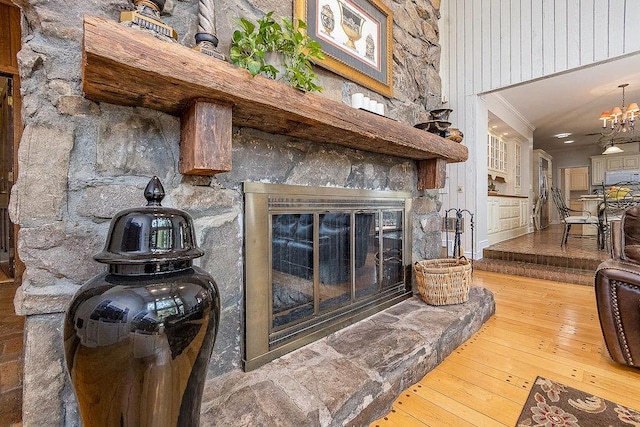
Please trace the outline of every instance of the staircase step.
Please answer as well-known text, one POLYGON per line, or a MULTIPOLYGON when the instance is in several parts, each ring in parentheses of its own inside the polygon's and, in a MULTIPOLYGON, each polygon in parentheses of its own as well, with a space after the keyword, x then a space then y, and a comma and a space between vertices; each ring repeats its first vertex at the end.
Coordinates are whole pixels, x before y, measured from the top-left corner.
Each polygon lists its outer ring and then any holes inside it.
POLYGON ((593 268, 574 268, 550 265, 546 265, 530 262, 507 260, 488 258, 482 258, 473 262, 473 268, 478 270, 495 272, 514 275, 569 283, 591 286, 594 286, 594 276, 597 265, 593 268))
POLYGON ((507 251, 485 248, 483 251, 483 259, 492 260, 497 260, 528 263, 529 264, 538 264, 544 266, 545 268, 549 266, 573 269, 579 269, 595 271, 602 260, 587 258, 564 256, 529 253, 507 251))

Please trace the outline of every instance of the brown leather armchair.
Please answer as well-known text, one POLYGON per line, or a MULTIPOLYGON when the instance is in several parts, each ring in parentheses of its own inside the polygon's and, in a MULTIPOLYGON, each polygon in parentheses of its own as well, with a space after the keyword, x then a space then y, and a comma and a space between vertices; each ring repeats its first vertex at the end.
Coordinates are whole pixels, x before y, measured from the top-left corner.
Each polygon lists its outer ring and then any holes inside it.
POLYGON ((614 228, 611 235, 613 250, 613 258, 600 264, 595 274, 595 289, 598 312, 601 326, 607 348, 613 360, 619 363, 640 368, 640 205, 626 209, 621 219, 619 232, 614 228))

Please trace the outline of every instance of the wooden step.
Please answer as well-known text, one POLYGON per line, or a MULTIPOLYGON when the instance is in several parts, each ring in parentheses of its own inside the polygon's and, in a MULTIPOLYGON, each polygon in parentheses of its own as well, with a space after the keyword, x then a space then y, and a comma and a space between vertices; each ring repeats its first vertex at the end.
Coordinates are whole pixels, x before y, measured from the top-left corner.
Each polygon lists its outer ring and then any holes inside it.
POLYGON ((519 261, 513 261, 488 258, 484 258, 479 260, 475 260, 473 264, 474 269, 534 278, 584 285, 593 286, 594 282, 595 266, 593 269, 573 268, 519 261))
POLYGON ((509 261, 522 262, 526 263, 575 269, 582 269, 595 271, 598 266, 602 261, 597 259, 569 256, 542 254, 507 251, 485 248, 483 251, 483 259, 487 259, 509 261))

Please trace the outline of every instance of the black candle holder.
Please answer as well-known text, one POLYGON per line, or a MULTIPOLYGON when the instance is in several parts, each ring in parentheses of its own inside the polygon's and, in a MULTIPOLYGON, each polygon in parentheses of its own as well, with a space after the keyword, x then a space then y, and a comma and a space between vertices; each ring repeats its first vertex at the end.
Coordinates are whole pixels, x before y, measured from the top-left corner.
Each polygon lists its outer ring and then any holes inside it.
POLYGON ((218 42, 218 38, 213 34, 206 32, 198 32, 195 36, 196 45, 193 49, 198 51, 202 53, 220 60, 226 60, 225 55, 220 52, 217 48, 218 42))

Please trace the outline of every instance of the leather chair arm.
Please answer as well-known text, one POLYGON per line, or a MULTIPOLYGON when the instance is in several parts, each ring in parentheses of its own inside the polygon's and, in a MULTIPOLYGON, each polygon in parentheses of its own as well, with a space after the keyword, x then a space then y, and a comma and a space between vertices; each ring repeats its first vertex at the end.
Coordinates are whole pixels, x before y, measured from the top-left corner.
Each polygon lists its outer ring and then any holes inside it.
POLYGON ((595 279, 595 292, 599 318, 606 344, 611 356, 615 361, 633 366, 640 366, 640 306, 640 265, 613 259, 601 263, 596 272, 595 279))

